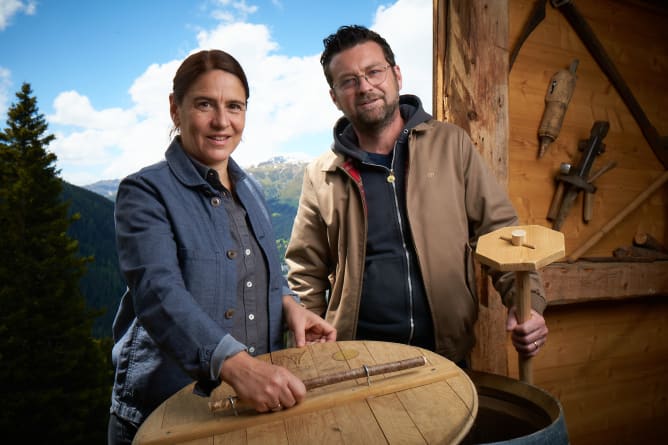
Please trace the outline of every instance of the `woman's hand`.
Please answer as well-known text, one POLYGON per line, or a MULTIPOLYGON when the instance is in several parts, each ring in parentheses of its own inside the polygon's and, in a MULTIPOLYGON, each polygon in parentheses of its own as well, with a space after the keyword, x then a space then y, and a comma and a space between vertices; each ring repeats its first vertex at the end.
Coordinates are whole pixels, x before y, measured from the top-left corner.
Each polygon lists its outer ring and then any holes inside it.
POLYGON ((283 310, 285 319, 288 327, 294 336, 296 347, 302 347, 308 344, 331 342, 336 341, 336 330, 333 326, 317 315, 296 302, 291 296, 285 295, 283 298, 283 310))
POLYGON ((301 401, 306 393, 306 388, 301 380, 285 368, 259 360, 242 351, 226 359, 221 370, 221 379, 233 387, 236 394, 239 398, 259 412, 273 411, 292 407, 301 401))

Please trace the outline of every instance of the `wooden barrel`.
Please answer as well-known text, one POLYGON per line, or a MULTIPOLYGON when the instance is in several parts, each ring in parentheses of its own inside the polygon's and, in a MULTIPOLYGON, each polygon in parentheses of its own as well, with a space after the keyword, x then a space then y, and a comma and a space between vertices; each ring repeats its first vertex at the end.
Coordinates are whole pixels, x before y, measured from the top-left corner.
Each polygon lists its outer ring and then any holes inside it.
POLYGON ((559 401, 547 392, 535 386, 503 376, 481 372, 469 371, 469 375, 476 386, 479 406, 476 419, 466 438, 462 441, 462 445, 493 445, 567 445, 569 440, 562 407, 559 401))
POLYGON ((232 409, 212 413, 208 402, 223 399, 234 391, 224 383, 208 399, 192 394, 193 384, 187 386, 164 402, 151 414, 140 428, 133 444, 173 444, 177 443, 200 444, 316 444, 320 443, 347 444, 437 444, 460 443, 473 425, 478 407, 475 386, 467 374, 449 360, 421 348, 393 343, 366 341, 344 341, 283 350, 258 357, 285 367, 304 379, 422 356, 426 358, 427 365, 401 371, 346 381, 310 390, 305 400, 291 409, 262 414, 250 410, 234 413, 232 409))

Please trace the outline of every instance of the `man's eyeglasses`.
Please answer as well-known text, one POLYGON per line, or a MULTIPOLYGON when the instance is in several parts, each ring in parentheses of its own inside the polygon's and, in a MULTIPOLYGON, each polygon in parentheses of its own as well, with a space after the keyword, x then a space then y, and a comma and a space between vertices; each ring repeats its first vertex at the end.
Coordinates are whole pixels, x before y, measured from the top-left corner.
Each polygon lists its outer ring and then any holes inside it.
POLYGON ((345 77, 335 84, 334 83, 334 88, 342 91, 348 92, 358 88, 360 84, 360 78, 364 78, 367 82, 373 86, 378 86, 386 80, 388 69, 392 67, 389 64, 379 68, 378 66, 369 68, 361 75, 353 75, 345 77))

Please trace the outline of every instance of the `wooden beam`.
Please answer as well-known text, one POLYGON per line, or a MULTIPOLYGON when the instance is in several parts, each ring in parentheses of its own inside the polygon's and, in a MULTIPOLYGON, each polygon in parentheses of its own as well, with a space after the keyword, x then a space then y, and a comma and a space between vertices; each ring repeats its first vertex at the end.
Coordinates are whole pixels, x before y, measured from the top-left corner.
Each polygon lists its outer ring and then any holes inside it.
POLYGON ((668 261, 640 262, 622 262, 610 261, 600 262, 588 261, 586 259, 573 264, 565 263, 552 263, 539 271, 543 279, 546 290, 546 295, 549 305, 577 303, 598 300, 610 300, 623 299, 656 295, 668 296, 668 261))
MULTIPOLYGON (((433 110, 437 119, 451 122, 463 128, 468 132, 477 148, 502 186, 506 187, 508 175, 508 0, 499 0, 492 2, 477 0, 434 0, 434 103, 433 110)), ((506 313, 497 295, 487 299, 488 305, 480 305, 479 318, 476 328, 478 344, 470 357, 473 369, 507 375, 507 357, 505 347, 505 323, 506 313)))

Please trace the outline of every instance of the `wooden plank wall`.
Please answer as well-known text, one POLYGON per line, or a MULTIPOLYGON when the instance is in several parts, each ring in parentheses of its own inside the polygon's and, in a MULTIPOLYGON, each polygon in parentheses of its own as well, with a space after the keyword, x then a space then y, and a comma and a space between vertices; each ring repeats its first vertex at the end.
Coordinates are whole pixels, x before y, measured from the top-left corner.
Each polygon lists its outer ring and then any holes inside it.
MULTIPOLYGON (((454 123, 465 129, 500 183, 505 185, 508 171, 508 112, 507 53, 508 41, 507 0, 497 0, 491 3, 463 0, 444 1, 434 0, 434 51, 435 55, 434 72, 434 108, 436 118, 454 123), (491 84, 490 78, 498 80, 491 84)), ((484 298, 479 310, 479 322, 476 326, 476 337, 485 339, 474 350, 471 359, 478 370, 505 374, 507 367, 507 358, 505 350, 505 312, 499 298, 484 298)), ((480 280, 480 295, 487 295, 487 289, 480 280)))
MULTIPOLYGON (((551 304, 545 314, 550 331, 548 343, 534 362, 534 383, 557 397, 563 406, 572 444, 607 444, 664 443, 668 433, 668 308, 665 263, 628 263, 594 264, 581 261, 573 265, 555 265, 547 271, 551 304), (664 296, 628 298, 632 296, 657 294, 664 296), (601 299, 595 302, 582 302, 589 299, 601 299)), ((664 167, 656 158, 626 106, 563 16, 548 3, 546 17, 525 43, 509 75, 509 192, 524 224, 551 225, 545 218, 554 192, 553 178, 561 162, 578 162, 577 141, 587 138, 594 120, 607 120, 610 124, 605 153, 596 160, 594 169, 613 159, 619 166, 600 178, 595 198, 594 217, 588 225, 581 222, 582 197, 578 198, 562 228, 565 235, 567 255, 583 243, 663 173, 664 167), (536 132, 543 112, 545 92, 551 77, 558 69, 567 68, 574 57, 579 60, 576 87, 559 136, 541 159, 537 159, 538 143, 536 132)), ((589 23, 660 135, 668 134, 668 11, 642 2, 578 0, 574 3, 589 23)), ((665 244, 667 237, 668 187, 664 186, 586 253, 585 257, 611 257, 614 249, 631 245, 636 231, 648 232, 665 244)), ((531 0, 509 0, 509 43, 513 45, 535 2, 531 0)), ((510 376, 518 376, 516 360, 508 359, 510 376)), ((512 344, 506 343, 508 357, 516 357, 512 344)))
MULTIPOLYGON (((553 179, 562 162, 577 163, 580 157, 577 148, 579 140, 587 139, 595 119, 610 122, 610 129, 605 141, 606 151, 596 159, 592 172, 609 161, 616 161, 619 166, 598 179, 592 220, 588 225, 582 222, 582 193, 578 198, 562 228, 566 236, 567 255, 582 244, 608 221, 616 215, 665 170, 656 158, 626 106, 562 14, 548 4, 545 18, 523 45, 509 76, 510 151, 509 156, 509 192, 523 223, 549 225, 546 216, 555 189, 553 179), (568 67, 573 59, 579 59, 576 86, 559 136, 541 159, 537 159, 538 147, 537 132, 544 108, 544 97, 551 78, 556 71, 568 67)), ((668 134, 668 12, 639 2, 580 0, 573 2, 585 17, 660 135, 668 134)), ((589 257, 610 257, 615 248, 631 244, 636 231, 645 231, 662 241, 666 239, 668 203, 668 187, 664 187, 585 254, 589 257)), ((535 0, 511 0, 509 4, 509 42, 514 44, 534 5, 535 0)))
MULTIPOLYGON (((534 360, 534 384, 546 390, 561 402, 572 445, 625 444, 664 444, 668 435, 668 300, 664 297, 649 297, 644 299, 586 303, 548 307, 546 319, 550 330, 547 344, 544 349, 534 360)), ((516 360, 509 360, 511 376, 518 376, 516 360)), ((512 345, 507 345, 508 356, 515 356, 512 345)))
MULTIPOLYGON (((619 166, 599 179, 592 222, 584 224, 581 219, 582 197, 578 199, 562 228, 569 256, 664 172, 664 166, 657 160, 627 108, 563 16, 547 2, 546 17, 524 45, 509 75, 499 75, 499 68, 507 66, 498 56, 499 47, 508 55, 536 0, 434 0, 434 109, 436 117, 465 127, 501 183, 506 185, 523 224, 551 225, 546 216, 555 188, 553 179, 561 162, 578 162, 577 141, 587 138, 594 120, 607 120, 610 124, 605 153, 596 160, 594 169, 613 159, 619 166), (577 84, 559 138, 539 160, 537 132, 543 112, 545 92, 553 73, 568 66, 575 57, 579 60, 577 84), (488 50, 496 69, 481 61, 488 50), (509 123, 505 134, 502 123, 509 123)), ((547 345, 534 361, 534 383, 561 399, 572 444, 608 444, 663 443, 668 434, 668 273, 668 261, 644 263, 598 261, 611 258, 614 249, 630 245, 636 232, 648 232, 665 245, 668 240, 668 187, 664 186, 574 264, 556 263, 541 271, 547 286, 549 305, 545 314, 550 331, 547 345)), ((576 0, 576 7, 583 13, 658 132, 668 136, 668 8, 664 2, 625 0, 576 0)), ((471 358, 475 369, 518 377, 516 354, 502 326, 506 310, 498 304, 498 298, 483 281, 479 321, 475 331, 479 341, 471 358)))

